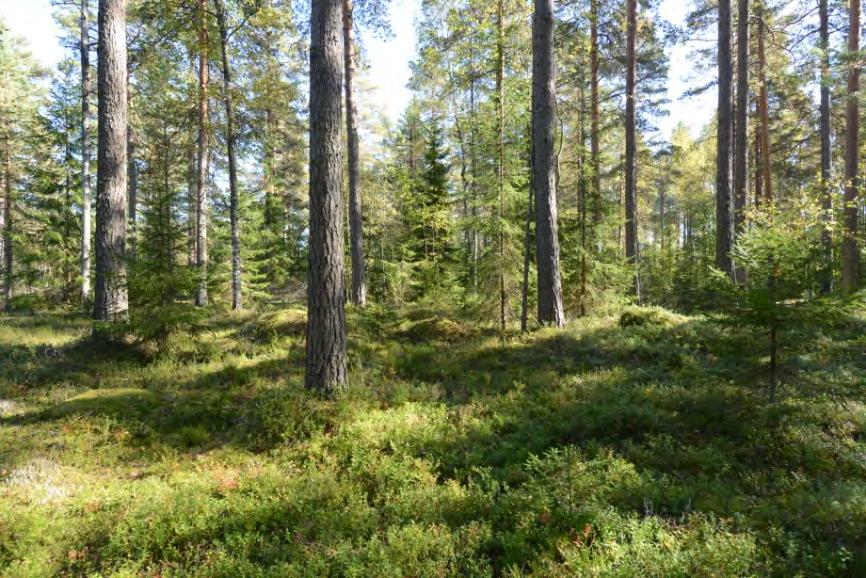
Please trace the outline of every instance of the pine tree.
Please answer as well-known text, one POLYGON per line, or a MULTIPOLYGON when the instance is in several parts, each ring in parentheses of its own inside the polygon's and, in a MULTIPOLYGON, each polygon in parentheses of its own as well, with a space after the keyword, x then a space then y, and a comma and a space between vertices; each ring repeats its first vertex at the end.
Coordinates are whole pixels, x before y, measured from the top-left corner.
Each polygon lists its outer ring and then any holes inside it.
POLYGON ((96 257, 96 277, 94 318, 99 321, 116 321, 125 319, 128 314, 126 255, 127 211, 127 104, 126 0, 100 0, 99 11, 98 115, 99 119, 97 189, 96 257))
POLYGON ((857 204, 859 187, 859 103, 858 98, 860 71, 859 53, 860 23, 860 0, 849 0, 848 56, 847 101, 846 112, 845 183, 844 206, 844 237, 842 243, 842 273, 841 286, 843 291, 852 292, 858 281, 859 249, 857 238, 858 232, 858 208, 857 204))
POLYGON ((731 273, 731 263, 730 254, 732 238, 732 226, 731 213, 732 199, 731 192, 733 163, 731 142, 733 134, 733 109, 732 90, 733 62, 731 52, 731 24, 732 20, 730 0, 719 0, 718 9, 718 76, 719 82, 718 95, 717 164, 716 189, 716 268, 731 273))
POLYGON ((560 258, 557 215, 554 139, 555 78, 554 67, 554 25, 553 0, 535 0, 535 10, 533 18, 533 129, 533 183, 536 201, 538 284, 538 318, 540 323, 561 326, 565 324, 559 263, 560 258))
POLYGON ((310 234, 306 387, 327 395, 332 395, 347 383, 346 351, 346 328, 344 304, 343 261, 342 162, 341 142, 343 71, 343 52, 341 26, 342 0, 313 0, 311 19, 310 86, 310 234))

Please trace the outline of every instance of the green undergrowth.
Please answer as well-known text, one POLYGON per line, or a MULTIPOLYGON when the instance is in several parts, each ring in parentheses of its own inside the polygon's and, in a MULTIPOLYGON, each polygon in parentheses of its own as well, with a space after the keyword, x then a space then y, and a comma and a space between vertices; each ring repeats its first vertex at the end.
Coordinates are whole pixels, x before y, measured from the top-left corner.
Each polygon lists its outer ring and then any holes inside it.
POLYGON ((299 306, 255 315, 213 311, 209 319, 163 339, 158 348, 132 340, 108 344, 90 340, 88 322, 61 314, 0 317, 0 574, 11 577, 68 576, 377 576, 612 576, 866 576, 866 323, 861 311, 821 334, 793 329, 786 335, 779 402, 767 403, 765 336, 710 318, 685 317, 656 309, 629 309, 617 317, 580 319, 562 331, 543 329, 524 337, 427 311, 396 312, 376 307, 349 313, 351 387, 335 401, 319 400, 303 390, 305 313, 299 306))

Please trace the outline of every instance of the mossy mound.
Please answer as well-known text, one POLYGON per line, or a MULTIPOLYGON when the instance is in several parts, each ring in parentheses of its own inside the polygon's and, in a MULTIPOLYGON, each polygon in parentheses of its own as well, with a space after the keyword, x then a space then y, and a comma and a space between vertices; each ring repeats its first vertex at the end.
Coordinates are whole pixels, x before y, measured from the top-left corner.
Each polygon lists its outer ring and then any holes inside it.
POLYGON ((467 324, 446 318, 434 317, 413 322, 401 333, 403 337, 414 343, 435 342, 453 343, 465 341, 478 335, 478 330, 467 324))
POLYGON ((619 325, 624 328, 631 327, 653 326, 667 328, 675 327, 687 321, 687 318, 660 307, 627 307, 620 316, 619 325))
POLYGON ((307 315, 305 310, 297 308, 291 308, 265 314, 259 317, 249 326, 245 332, 248 336, 258 340, 266 340, 285 337, 303 337, 306 331, 307 315))

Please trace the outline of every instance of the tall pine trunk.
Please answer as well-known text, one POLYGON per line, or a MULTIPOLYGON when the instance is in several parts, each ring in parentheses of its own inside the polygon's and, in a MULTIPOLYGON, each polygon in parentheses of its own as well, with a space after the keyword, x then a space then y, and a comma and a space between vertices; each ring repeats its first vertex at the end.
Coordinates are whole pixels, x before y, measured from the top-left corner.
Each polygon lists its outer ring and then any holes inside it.
MULTIPOLYGON (((283 235, 282 224, 278 216, 281 210, 281 203, 276 192, 275 181, 276 152, 275 148, 275 114, 270 104, 265 112, 265 132, 263 142, 263 156, 264 224, 269 234, 268 248, 266 254, 266 277, 268 284, 268 290, 273 293, 278 289, 278 273, 279 267, 276 261, 284 246, 281 242, 283 235)), ((269 94, 268 102, 272 102, 269 94)))
MULTIPOLYGON (((820 112, 821 168, 821 200, 825 218, 828 223, 832 221, 833 197, 831 182, 832 173, 831 138, 830 65, 829 42, 829 11, 828 0, 819 0, 819 12, 820 28, 819 45, 821 65, 820 112)), ((829 227, 822 232, 822 244, 827 265, 822 282, 822 292, 831 293, 833 285, 833 242, 829 227)))
POLYGON ((13 217, 12 213, 13 199, 11 156, 9 135, 7 134, 2 145, 2 172, 3 188, 4 194, 2 212, 2 251, 4 272, 3 277, 3 286, 5 309, 10 310, 14 287, 13 270, 13 217))
MULTIPOLYGON (((187 264, 190 269, 195 269, 197 249, 196 247, 197 227, 196 211, 197 205, 197 138, 190 138, 186 152, 187 169, 186 173, 187 183, 187 224, 186 228, 187 244, 187 264)), ((190 48, 188 56, 190 78, 197 78, 195 50, 190 48)))
MULTIPOLYGON (((7 207, 11 207, 9 199, 9 191, 10 187, 6 184, 5 173, 7 171, 3 170, 4 175, 0 175, 0 191, 3 191, 0 195, 0 264, 5 267, 7 251, 5 239, 6 239, 7 207)), ((9 309, 9 300, 5 296, 4 290, 5 308, 9 309)), ((4 149, 8 148, 4 142, 2 145, 4 149)), ((11 215, 11 208, 10 209, 10 217, 11 215)))
POLYGON ((842 244, 842 290, 847 293, 853 291, 858 281, 859 248, 856 236, 858 232, 858 209, 857 205, 859 180, 858 174, 859 152, 859 108, 858 104, 859 76, 860 0, 849 0, 849 16, 848 57, 850 58, 847 85, 845 175, 846 179, 844 198, 844 238, 842 244))
POLYGON ((598 36, 599 0, 590 0, 590 69, 591 113, 590 140, 591 169, 592 173, 592 219, 594 225, 598 225, 602 219, 600 156, 600 107, 599 84, 599 41, 598 36))
POLYGON ((532 223, 534 216, 534 188, 531 184, 528 188, 527 203, 527 209, 524 230, 524 254, 521 305, 521 331, 524 333, 528 332, 529 304, 529 284, 531 257, 532 233, 532 223))
POLYGON ((626 258, 632 269, 633 281, 633 293, 640 302, 641 295, 639 265, 636 180, 637 174, 636 149, 636 66, 637 4, 636 0, 627 0, 627 39, 626 98, 625 129, 626 145, 625 166, 625 242, 626 258))
POLYGON ((772 184, 769 128, 769 90, 768 92, 765 38, 766 34, 765 11, 761 0, 758 0, 757 35, 757 49, 759 93, 758 103, 760 120, 760 173, 762 198, 756 201, 772 208, 774 198, 772 184))
POLYGON ((733 164, 731 143, 733 134, 733 113, 732 86, 733 66, 731 48, 731 0, 719 0, 718 35, 718 123, 717 146, 716 203, 716 266, 721 270, 731 274, 731 261, 730 254, 732 238, 731 201, 731 187, 733 164))
POLYGON ((209 142, 209 101, 208 97, 209 77, 209 40, 207 0, 200 0, 199 13, 199 58, 198 131, 197 169, 196 186, 196 241, 196 257, 195 261, 199 284, 195 300, 196 306, 205 306, 208 301, 207 279, 208 275, 208 164, 209 142))
POLYGON ((229 38, 225 15, 223 0, 215 0, 216 11, 220 37, 223 74, 223 99, 226 117, 226 133, 229 175, 230 203, 231 255, 231 280, 232 310, 239 310, 241 306, 242 292, 240 235, 239 218, 239 197, 237 171, 237 135, 235 126, 234 105, 232 93, 232 71, 229 56, 229 38))
POLYGON ((560 251, 558 235, 556 174, 554 145, 555 133, 555 81, 553 0, 534 0, 533 34, 532 131, 533 154, 532 180, 536 201, 536 233, 538 284, 538 318, 540 323, 560 327, 566 324, 562 298, 560 267, 560 251))
MULTIPOLYGON (((759 128, 754 131, 755 138, 754 143, 754 169, 755 173, 754 184, 754 203, 756 208, 760 207, 763 201, 763 177, 761 171, 761 130, 759 128)), ((760 118, 760 105, 757 98, 755 104, 755 117, 760 118)))
POLYGON ((352 0, 343 0, 343 20, 346 118, 347 137, 349 198, 349 219, 352 267, 352 282, 351 299, 354 304, 363 307, 367 301, 367 293, 363 233, 363 221, 361 191, 361 175, 357 111, 355 99, 354 26, 352 0))
POLYGON ((346 339, 344 288, 342 185, 342 151, 341 142, 343 71, 343 41, 341 26, 342 0, 313 0, 311 19, 310 78, 310 195, 309 210, 310 220, 306 362, 306 387, 330 396, 347 384, 346 339))
POLYGON ((495 98, 497 114, 497 178, 498 200, 498 215, 499 221, 497 225, 498 231, 498 273, 500 305, 500 328, 503 333, 506 328, 507 297, 505 283, 505 218, 504 211, 505 157, 505 130, 504 51, 505 38, 504 27, 504 0, 498 0, 496 18, 497 37, 496 46, 496 94, 495 98))
POLYGON ((81 300, 85 305, 89 302, 91 295, 91 241, 92 231, 91 218, 92 214, 91 201, 90 156, 90 134, 89 130, 90 110, 90 102, 89 97, 91 89, 90 63, 89 14, 88 0, 81 0, 80 25, 81 104, 81 154, 82 158, 81 173, 82 201, 82 222, 80 252, 81 300))
POLYGON ((587 262, 588 242, 587 229, 588 180, 587 175, 585 117, 586 119, 584 66, 583 53, 578 58, 580 69, 578 76, 577 103, 578 118, 577 122, 578 128, 577 132, 578 152, 578 180, 577 184, 578 200, 578 221, 580 240, 580 258, 579 273, 578 310, 579 316, 584 317, 587 312, 586 300, 587 296, 587 279, 588 271, 587 262))
POLYGON ((749 21, 750 15, 749 4, 750 0, 738 0, 737 61, 737 71, 735 139, 734 146, 734 240, 744 230, 745 222, 745 213, 748 185, 748 156, 749 144, 748 140, 749 96, 749 21))
POLYGON ((124 319, 128 313, 126 266, 127 199, 127 74, 126 19, 126 0, 100 0, 98 21, 99 35, 98 60, 98 139, 96 250, 96 273, 94 318, 99 321, 115 321, 124 319))
POLYGON ((138 168, 136 162, 137 138, 133 124, 132 117, 131 62, 128 62, 127 79, 127 107, 129 116, 127 130, 127 163, 128 192, 129 236, 128 241, 131 255, 134 259, 136 249, 137 237, 138 180, 138 168))

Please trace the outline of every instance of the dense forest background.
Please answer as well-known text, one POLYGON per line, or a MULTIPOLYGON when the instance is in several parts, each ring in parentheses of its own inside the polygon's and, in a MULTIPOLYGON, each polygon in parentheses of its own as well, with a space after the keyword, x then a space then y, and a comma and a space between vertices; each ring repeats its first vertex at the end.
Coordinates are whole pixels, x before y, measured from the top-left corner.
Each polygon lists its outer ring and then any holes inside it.
MULTIPOLYGON (((720 306, 715 270, 734 272, 729 255, 736 238, 762 236, 769 228, 801 244, 815 293, 855 285, 864 218, 862 204, 845 161, 853 138, 845 110, 853 97, 845 78, 859 66, 859 52, 848 50, 848 11, 841 5, 743 3, 729 19, 727 44, 710 41, 720 21, 715 4, 696 4, 681 31, 662 22, 653 3, 636 7, 633 46, 628 43, 627 5, 565 2, 556 7, 556 93, 554 149, 563 308, 571 318, 629 300, 690 311, 720 306), (669 48, 687 40, 714 82, 693 91, 724 91, 717 118, 695 138, 681 125, 667 142, 655 127, 665 108, 669 48)), ((153 319, 157 309, 184 316, 182 304, 212 301, 249 306, 303 296, 309 251, 307 184, 309 9, 289 2, 176 3, 131 1, 128 10, 128 250, 130 311, 133 319, 153 319)), ((527 317, 537 299, 534 203, 531 188, 532 5, 503 2, 425 3, 417 25, 419 47, 411 82, 414 98, 396 127, 382 120, 374 103, 352 96, 351 186, 344 186, 346 231, 347 297, 397 307, 409 303, 458 304, 465 313, 508 330, 527 317)), ((59 1, 56 15, 67 31, 68 58, 54 71, 40 70, 8 29, 3 31, 4 253, 7 310, 90 305, 93 269, 90 263, 95 167, 95 7, 59 1)), ((363 1, 355 7, 358 37, 388 33, 387 4, 363 1)), ((353 67, 364 67, 363 42, 349 39, 353 67)))

